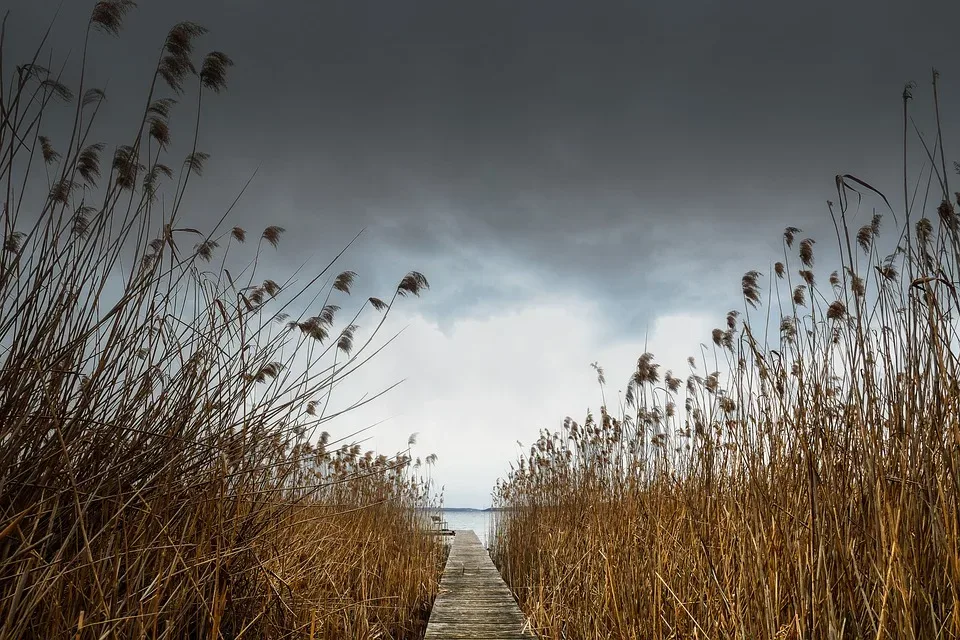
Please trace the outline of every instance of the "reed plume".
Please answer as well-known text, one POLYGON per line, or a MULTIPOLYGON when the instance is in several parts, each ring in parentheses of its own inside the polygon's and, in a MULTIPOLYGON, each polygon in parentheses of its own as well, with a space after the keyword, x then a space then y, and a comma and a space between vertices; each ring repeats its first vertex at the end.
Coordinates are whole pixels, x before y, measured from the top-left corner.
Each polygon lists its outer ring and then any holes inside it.
MULTIPOLYGON (((329 410, 334 388, 377 352, 370 345, 399 297, 422 294, 429 284, 417 271, 404 276, 390 300, 368 299, 378 317, 371 331, 360 333, 367 300, 352 319, 337 327, 335 310, 356 284, 353 270, 331 277, 336 259, 302 286, 264 273, 259 243, 278 248, 284 229, 274 224, 263 230, 257 247, 246 245, 247 231, 222 219, 204 231, 189 225, 182 198, 191 176, 200 177, 211 154, 197 150, 198 108, 184 161, 171 159, 176 140, 175 117, 184 97, 224 91, 231 59, 217 50, 205 56, 198 70, 192 61, 205 28, 185 21, 168 31, 139 126, 132 138, 113 145, 89 139, 104 91, 84 86, 83 70, 76 93, 38 64, 1 69, 0 178, 4 183, 0 275, 0 638, 420 638, 444 560, 444 547, 424 533, 419 510, 436 500, 432 481, 415 468, 411 448, 389 455, 361 454, 360 444, 327 434, 328 422, 351 409, 329 410), (43 127, 77 94, 71 135, 62 140, 46 136, 43 127)), ((132 0, 100 0, 92 8, 83 55, 92 31, 118 37, 132 0)))
POLYGON ((626 403, 612 415, 603 403, 598 421, 589 413, 582 425, 567 418, 558 431, 543 430, 528 452, 494 488, 496 515, 490 536, 492 555, 536 630, 548 638, 960 638, 960 396, 957 321, 960 241, 944 163, 931 156, 922 169, 943 192, 930 198, 934 214, 918 218, 907 198, 905 211, 895 213, 883 193, 854 175, 836 176, 839 204, 827 203, 837 231, 837 255, 822 251, 814 260, 814 238, 795 241, 800 229, 789 225, 783 233, 783 257, 768 282, 754 269, 742 277, 743 315, 728 314, 726 327, 714 329, 703 359, 717 361, 717 372, 698 374, 693 357, 685 386, 677 385, 672 374, 659 381, 653 356, 644 353, 627 383, 626 403), (875 196, 901 226, 890 256, 881 254, 880 214, 854 232, 849 227, 857 202, 875 196), (816 286, 815 265, 837 265, 828 278, 833 298, 816 286), (765 315, 780 321, 769 343, 765 315), (764 314, 750 311, 763 306, 761 291, 770 291, 764 314))

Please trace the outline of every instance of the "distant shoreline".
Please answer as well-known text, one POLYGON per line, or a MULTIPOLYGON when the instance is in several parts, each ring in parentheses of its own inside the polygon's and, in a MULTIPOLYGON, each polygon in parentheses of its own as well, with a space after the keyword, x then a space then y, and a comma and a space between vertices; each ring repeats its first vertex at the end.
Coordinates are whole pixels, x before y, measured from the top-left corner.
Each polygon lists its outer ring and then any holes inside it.
MULTIPOLYGON (((476 508, 454 507, 444 507, 440 510, 447 512, 472 512, 479 513, 504 511, 504 509, 491 507, 485 508, 476 508)), ((439 508, 424 508, 422 507, 417 510, 424 511, 437 511, 439 508)))

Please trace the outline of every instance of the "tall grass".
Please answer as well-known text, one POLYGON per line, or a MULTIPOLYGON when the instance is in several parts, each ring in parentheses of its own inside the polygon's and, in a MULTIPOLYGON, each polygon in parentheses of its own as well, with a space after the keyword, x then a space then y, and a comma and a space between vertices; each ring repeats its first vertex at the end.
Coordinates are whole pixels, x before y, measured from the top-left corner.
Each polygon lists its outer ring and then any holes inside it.
POLYGON ((751 270, 742 279, 744 307, 730 313, 686 378, 659 369, 651 353, 640 357, 622 406, 579 424, 568 419, 559 433, 544 431, 515 469, 495 487, 495 504, 501 508, 491 543, 493 556, 524 609, 545 638, 960 638, 960 391, 957 324, 960 247, 959 194, 951 194, 937 111, 933 140, 923 136, 910 115, 911 86, 904 91, 904 198, 895 210, 878 190, 853 176, 837 176, 837 200, 828 206, 837 234, 816 244, 792 226, 784 231, 783 256, 765 275, 751 270), (908 143, 927 159, 916 176, 907 171, 908 143), (816 276, 815 261, 839 267, 823 280, 816 276), (886 256, 881 224, 896 230, 886 256), (872 199, 879 208, 867 213, 858 210, 872 199))
POLYGON ((263 255, 277 247, 285 230, 273 225, 254 235, 221 219, 207 232, 191 227, 182 212, 187 186, 196 181, 208 156, 197 148, 201 103, 224 89, 231 58, 214 50, 194 66, 194 46, 206 30, 193 23, 176 24, 166 38, 142 108, 139 126, 125 143, 112 148, 92 137, 105 92, 85 85, 89 39, 118 34, 133 1, 97 1, 86 29, 79 80, 72 87, 38 62, 46 40, 29 63, 11 66, 0 35, 0 177, 3 187, 0 305, 0 638, 419 638, 443 565, 443 546, 423 533, 416 509, 431 503, 430 486, 408 449, 390 457, 362 451, 349 432, 339 441, 319 429, 351 408, 330 403, 335 387, 382 348, 373 341, 397 298, 419 295, 429 285, 421 273, 409 272, 388 299, 369 298, 341 323, 337 300, 350 294, 356 273, 333 271, 335 260, 316 273, 299 272, 280 282, 264 276, 263 255), (185 159, 172 164, 171 120, 179 102, 194 101, 185 159), (70 123, 63 140, 44 135, 65 112, 70 123), (373 329, 361 337, 358 325, 366 316, 373 329))

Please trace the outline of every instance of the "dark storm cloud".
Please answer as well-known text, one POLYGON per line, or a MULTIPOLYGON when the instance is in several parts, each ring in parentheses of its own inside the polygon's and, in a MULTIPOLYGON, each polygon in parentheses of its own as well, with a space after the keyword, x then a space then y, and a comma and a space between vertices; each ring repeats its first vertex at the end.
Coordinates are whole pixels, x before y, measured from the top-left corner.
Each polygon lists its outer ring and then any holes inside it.
MULTIPOLYGON (((296 231, 288 255, 306 247, 333 248, 366 225, 370 232, 356 259, 423 269, 438 285, 428 306, 435 314, 477 312, 505 297, 522 297, 530 284, 545 291, 582 291, 617 304, 614 317, 627 326, 648 318, 653 299, 662 309, 711 303, 737 295, 738 273, 774 258, 780 230, 787 224, 829 231, 824 199, 831 198, 834 173, 853 172, 892 190, 897 190, 900 93, 906 80, 919 80, 918 106, 927 106, 930 66, 941 68, 944 104, 960 103, 960 68, 955 61, 958 3, 675 3, 488 0, 468 3, 445 0, 274 2, 225 1, 142 3, 122 37, 128 54, 107 64, 119 100, 143 94, 127 88, 148 69, 164 31, 175 20, 192 19, 212 28, 203 46, 226 50, 236 61, 228 94, 211 107, 201 140, 215 156, 196 210, 227 205, 208 194, 238 188, 257 165, 262 170, 236 215, 254 224, 268 219, 296 231), (508 281, 518 270, 531 274, 524 285, 508 281)), ((13 18, 38 27, 54 5, 28 0, 13 3, 13 18)), ((64 7, 60 26, 74 27, 91 3, 71 2, 64 7)))

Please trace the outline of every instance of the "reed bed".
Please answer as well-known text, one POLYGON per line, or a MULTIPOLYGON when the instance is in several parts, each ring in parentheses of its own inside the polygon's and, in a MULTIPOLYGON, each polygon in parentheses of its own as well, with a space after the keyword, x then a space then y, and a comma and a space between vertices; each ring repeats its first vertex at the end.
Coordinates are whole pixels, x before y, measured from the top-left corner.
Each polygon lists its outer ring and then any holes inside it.
POLYGON ((879 190, 852 175, 837 176, 837 200, 827 204, 837 234, 816 243, 792 226, 783 233, 783 256, 767 270, 746 272, 742 280, 744 302, 713 334, 713 343, 689 362, 690 375, 662 371, 650 353, 640 356, 621 405, 578 423, 568 419, 559 432, 545 431, 494 492, 498 513, 491 537, 492 555, 534 625, 545 638, 960 638, 960 395, 957 334, 960 194, 950 192, 951 173, 943 151, 934 72, 935 134, 925 137, 912 119, 912 85, 904 90, 904 199, 894 207, 879 190), (927 159, 917 171, 908 171, 908 145, 927 159))
POLYGON ((164 41, 137 127, 125 143, 111 148, 93 137, 105 92, 85 85, 89 40, 118 34, 133 1, 96 1, 86 32, 79 78, 73 87, 39 62, 46 39, 31 61, 11 66, 0 35, 0 179, 4 186, 0 270, 0 638, 420 638, 444 560, 443 545, 425 533, 418 510, 432 504, 432 484, 409 448, 389 457, 363 451, 355 441, 363 425, 337 439, 321 429, 354 407, 331 402, 334 388, 383 348, 374 339, 397 300, 418 295, 429 286, 422 274, 410 271, 387 299, 364 299, 342 322, 340 305, 355 287, 355 272, 334 270, 336 259, 317 271, 275 280, 265 275, 264 256, 282 242, 283 229, 273 225, 255 233, 226 225, 229 211, 204 232, 186 223, 187 186, 197 181, 209 156, 198 148, 201 106, 224 89, 231 58, 216 50, 194 62, 194 49, 205 28, 189 22, 175 24, 164 41), (184 160, 172 161, 173 113, 189 104, 184 160), (62 139, 44 134, 65 112, 69 123, 62 139))

